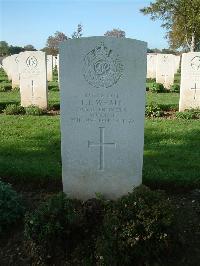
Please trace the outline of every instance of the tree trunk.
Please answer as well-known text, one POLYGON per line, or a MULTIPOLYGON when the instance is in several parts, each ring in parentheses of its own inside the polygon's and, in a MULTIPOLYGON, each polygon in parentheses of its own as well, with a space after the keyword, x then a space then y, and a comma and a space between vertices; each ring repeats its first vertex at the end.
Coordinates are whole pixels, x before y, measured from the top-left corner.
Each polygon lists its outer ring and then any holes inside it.
POLYGON ((195 35, 193 31, 192 36, 190 48, 190 52, 194 52, 195 50, 195 35))

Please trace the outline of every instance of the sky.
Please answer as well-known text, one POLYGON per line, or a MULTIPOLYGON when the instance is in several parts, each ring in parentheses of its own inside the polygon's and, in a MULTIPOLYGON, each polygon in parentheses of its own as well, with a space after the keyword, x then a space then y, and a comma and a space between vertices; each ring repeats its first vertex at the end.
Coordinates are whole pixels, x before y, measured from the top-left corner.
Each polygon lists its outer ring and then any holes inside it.
POLYGON ((83 26, 83 37, 96 36, 102 36, 108 30, 115 28, 119 28, 126 32, 126 37, 140 40, 148 42, 148 48, 168 48, 168 44, 165 38, 165 31, 161 26, 161 21, 152 21, 149 16, 145 16, 139 12, 140 8, 147 6, 151 2, 147 0, 0 0, 0 40, 8 42, 9 45, 20 46, 24 46, 31 43, 37 49, 41 49, 45 47, 48 36, 52 35, 57 31, 64 32, 67 36, 71 37, 71 35, 76 29, 80 22, 83 26))

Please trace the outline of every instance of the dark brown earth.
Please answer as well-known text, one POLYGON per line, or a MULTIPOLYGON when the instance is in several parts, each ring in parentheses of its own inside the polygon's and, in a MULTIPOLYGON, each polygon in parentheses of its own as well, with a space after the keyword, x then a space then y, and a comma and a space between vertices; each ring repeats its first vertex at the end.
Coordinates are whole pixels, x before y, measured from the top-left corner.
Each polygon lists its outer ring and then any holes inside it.
MULTIPOLYGON (((196 266, 200 265, 200 189, 185 189, 175 188, 171 189, 169 187, 164 190, 171 200, 177 211, 178 222, 177 226, 177 230, 179 230, 181 235, 181 249, 170 260, 170 262, 164 265, 180 266, 178 265, 185 266, 185 265, 192 266, 196 266)), ((8 232, 6 232, 3 238, 0 242, 0 266, 5 266, 14 265, 19 266, 36 265, 31 260, 26 253, 26 247, 23 241, 23 223, 20 223, 13 228, 8 232)), ((22 194, 23 198, 26 203, 29 210, 33 210, 41 203, 57 192, 62 190, 61 183, 57 182, 49 187, 33 188, 33 186, 21 185, 12 184, 16 190, 22 194)), ((58 261, 55 265, 64 265, 58 261)))

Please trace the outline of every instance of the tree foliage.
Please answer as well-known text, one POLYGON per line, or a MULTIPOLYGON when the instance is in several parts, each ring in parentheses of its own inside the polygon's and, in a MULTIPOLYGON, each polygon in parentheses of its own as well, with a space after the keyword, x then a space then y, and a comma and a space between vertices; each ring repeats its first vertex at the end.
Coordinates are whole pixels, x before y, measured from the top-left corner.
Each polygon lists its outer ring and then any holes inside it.
POLYGON ((122 30, 118 28, 119 29, 114 29, 116 28, 112 29, 114 30, 108 31, 103 35, 106 36, 111 36, 121 38, 125 38, 126 34, 125 31, 122 30))
POLYGON ((55 55, 59 54, 58 53, 59 44, 64 41, 68 39, 68 37, 62 32, 56 31, 54 34, 54 36, 49 36, 47 40, 46 46, 49 54, 55 55))
POLYGON ((140 10, 144 15, 150 15, 152 20, 158 20, 156 19, 162 20, 162 27, 167 28, 167 37, 171 48, 177 49, 181 47, 185 49, 189 49, 190 51, 194 51, 200 48, 200 0, 156 0, 148 6, 140 10))
POLYGON ((27 51, 36 51, 36 50, 33 45, 29 44, 25 46, 24 45, 24 50, 27 51))
POLYGON ((72 37, 72 39, 78 38, 82 37, 83 26, 80 24, 77 25, 77 30, 73 32, 72 37))
POLYGON ((0 41, 0 56, 4 56, 9 54, 9 47, 8 43, 4 41, 0 41))

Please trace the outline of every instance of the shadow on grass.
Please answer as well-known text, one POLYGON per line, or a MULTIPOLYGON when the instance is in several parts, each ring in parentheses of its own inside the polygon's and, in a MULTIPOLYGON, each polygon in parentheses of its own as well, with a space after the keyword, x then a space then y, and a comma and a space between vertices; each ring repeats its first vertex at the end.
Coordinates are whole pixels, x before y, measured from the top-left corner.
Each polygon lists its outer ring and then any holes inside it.
POLYGON ((60 140, 59 136, 52 133, 52 135, 46 134, 36 134, 25 139, 20 139, 20 136, 16 136, 16 141, 11 141, 2 147, 1 145, 0 164, 0 177, 5 181, 19 186, 24 187, 27 189, 39 188, 43 188, 52 190, 62 188, 61 177, 61 159, 60 144, 60 140))
POLYGON ((143 180, 144 184, 148 185, 154 188, 177 189, 178 187, 183 189, 200 188, 200 128, 191 130, 179 131, 167 132, 163 132, 156 127, 152 127, 145 130, 145 144, 144 153, 143 176, 143 180))

